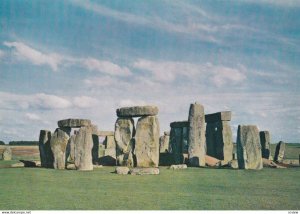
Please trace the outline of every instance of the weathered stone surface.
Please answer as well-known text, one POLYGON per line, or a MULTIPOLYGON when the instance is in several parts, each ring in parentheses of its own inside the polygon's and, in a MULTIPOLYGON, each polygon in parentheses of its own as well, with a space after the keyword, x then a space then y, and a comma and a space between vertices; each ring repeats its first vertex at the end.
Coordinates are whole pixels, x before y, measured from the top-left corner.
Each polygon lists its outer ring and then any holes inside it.
POLYGON ((93 170, 92 153, 93 143, 93 139, 92 135, 93 129, 90 125, 86 127, 81 127, 75 139, 75 166, 77 170, 93 170))
POLYGON ((40 167, 41 166, 41 162, 40 161, 30 160, 18 160, 25 165, 23 166, 26 167, 40 167))
POLYGON ((58 127, 62 128, 63 127, 79 128, 85 126, 89 126, 91 125, 91 121, 87 119, 66 119, 58 121, 58 127))
POLYGON ((116 143, 114 137, 115 136, 106 136, 106 137, 103 143, 105 147, 104 153, 104 157, 101 157, 101 162, 105 161, 104 162, 104 165, 116 166, 116 143))
POLYGON ((260 131, 260 139, 261 145, 262 157, 268 159, 270 158, 271 152, 271 148, 270 146, 271 142, 270 135, 269 131, 260 131))
POLYGON ((116 160, 116 149, 114 148, 107 148, 109 149, 105 149, 104 152, 104 156, 109 156, 116 160))
POLYGON ((263 158, 263 167, 278 168, 287 168, 283 166, 281 166, 272 161, 268 159, 263 158))
POLYGON ((230 167, 234 169, 238 169, 239 168, 238 161, 236 160, 231 160, 231 162, 230 160, 228 164, 229 166, 230 167))
POLYGON ((98 169, 103 168, 103 165, 93 165, 93 169, 98 169))
POLYGON ((9 167, 14 168, 21 168, 25 167, 25 164, 22 162, 17 162, 19 163, 11 164, 11 166, 9 167))
POLYGON ((165 130, 164 135, 166 135, 170 136, 170 131, 166 131, 165 130))
POLYGON ((99 142, 98 131, 98 127, 95 125, 91 125, 92 133, 93 144, 92 151, 92 162, 93 164, 97 164, 98 163, 99 153, 99 142))
POLYGON ((175 170, 180 169, 187 169, 187 165, 185 164, 180 164, 178 165, 171 165, 170 168, 171 169, 175 170))
POLYGON ((105 149, 116 149, 116 142, 114 136, 106 136, 104 141, 103 142, 104 147, 105 145, 105 149))
POLYGON ((74 131, 74 134, 70 137, 69 142, 70 150, 69 161, 74 162, 75 160, 75 143, 76 135, 74 131))
POLYGON ((287 164, 293 166, 299 166, 299 160, 295 159, 285 159, 281 162, 284 164, 287 164))
POLYGON ((129 166, 133 167, 134 166, 133 153, 134 144, 134 140, 132 139, 135 133, 134 122, 135 121, 131 118, 118 118, 115 124, 115 131, 116 151, 117 165, 122 166, 129 166))
POLYGON ((118 117, 135 117, 150 116, 154 116, 158 114, 158 107, 154 106, 135 106, 131 107, 118 108, 116 112, 118 117))
POLYGON ((171 128, 176 128, 189 127, 189 122, 187 121, 177 121, 170 123, 170 125, 171 128))
POLYGON ((158 167, 159 161, 159 142, 160 130, 158 118, 155 116, 145 116, 147 117, 142 117, 138 120, 135 138, 135 150, 134 152, 136 157, 136 161, 137 167, 158 167))
POLYGON ((237 139, 237 151, 238 165, 240 169, 262 169, 263 167, 261 151, 261 147, 258 127, 254 125, 240 125, 238 126, 237 139))
POLYGON ((40 130, 39 141, 39 150, 40 154, 41 166, 47 168, 53 168, 53 155, 50 144, 51 136, 51 131, 45 130, 40 130))
POLYGON ((66 150, 69 139, 69 135, 66 132, 59 128, 57 128, 53 134, 52 134, 50 142, 51 150, 53 154, 54 159, 53 164, 54 169, 65 169, 66 165, 66 150))
POLYGON ((160 152, 161 153, 165 153, 169 152, 169 146, 170 136, 166 135, 164 135, 160 137, 159 140, 160 150, 159 148, 160 152))
POLYGON ((183 139, 182 132, 182 128, 171 128, 170 139, 170 151, 173 155, 173 160, 174 160, 173 164, 182 164, 182 152, 183 154, 182 147, 183 149, 182 143, 183 139))
POLYGON ((230 121, 231 119, 231 111, 222 111, 224 112, 219 112, 211 114, 209 114, 205 115, 205 119, 206 123, 224 121, 230 121))
POLYGON ((10 147, 6 146, 6 147, 3 152, 2 155, 2 160, 11 160, 12 158, 12 151, 10 147))
POLYGON ((282 141, 280 141, 276 146, 275 154, 274 157, 274 161, 280 163, 283 161, 285 154, 285 143, 282 141))
POLYGON ((233 148, 232 137, 232 133, 230 125, 228 121, 219 121, 217 122, 211 122, 207 123, 206 130, 206 137, 207 155, 214 157, 220 160, 230 161, 233 157, 233 148))
POLYGON ((196 104, 191 104, 189 112, 189 119, 188 117, 189 125, 189 136, 188 141, 189 149, 188 147, 189 161, 189 165, 192 166, 205 166, 206 145, 205 134, 205 125, 204 108, 201 104, 195 103, 196 104))
POLYGON ((117 174, 126 175, 129 173, 130 169, 127 167, 116 167, 115 171, 117 174))
POLYGON ((205 161, 207 166, 212 167, 217 167, 221 165, 221 160, 220 160, 208 155, 205 155, 205 161))
POLYGON ((100 136, 114 136, 114 131, 99 131, 96 133, 100 136))
POLYGON ((131 169, 130 170, 130 174, 133 175, 158 175, 159 173, 159 168, 133 168, 131 169))
POLYGON ((189 127, 182 127, 182 153, 184 154, 188 154, 188 140, 189 134, 188 136, 189 127))
POLYGON ((76 170, 75 164, 67 164, 66 169, 71 170, 76 170))

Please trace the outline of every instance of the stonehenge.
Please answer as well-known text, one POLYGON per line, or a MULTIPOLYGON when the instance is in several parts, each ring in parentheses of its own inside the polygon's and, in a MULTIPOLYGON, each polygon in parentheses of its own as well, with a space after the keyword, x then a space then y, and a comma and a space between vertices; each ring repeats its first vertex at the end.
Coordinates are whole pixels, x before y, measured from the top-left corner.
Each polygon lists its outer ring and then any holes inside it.
POLYGON ((53 154, 51 148, 50 142, 51 138, 51 131, 47 130, 40 130, 39 141, 39 146, 40 156, 41 166, 47 168, 53 168, 53 154))
POLYGON ((160 153, 168 153, 169 151, 169 146, 170 136, 170 132, 164 132, 164 135, 159 138, 159 149, 160 153))
POLYGON ((54 169, 65 169, 67 163, 66 160, 66 150, 69 139, 69 133, 64 130, 60 128, 57 128, 51 137, 50 144, 54 159, 53 164, 54 169))
POLYGON ((269 131, 261 131, 259 132, 260 136, 261 148, 262 153, 262 157, 266 159, 269 159, 271 154, 271 149, 270 144, 271 142, 270 135, 269 131))
POLYGON ((11 160, 12 158, 12 151, 10 147, 6 147, 3 152, 2 155, 2 160, 11 160))
POLYGON ((282 141, 280 141, 276 146, 276 148, 274 158, 274 162, 280 163, 284 161, 283 160, 285 155, 285 143, 282 141))
POLYGON ((233 152, 232 133, 229 121, 231 120, 231 112, 229 111, 226 111, 222 112, 218 112, 213 114, 209 114, 205 115, 205 120, 207 124, 206 129, 206 135, 207 155, 208 155, 224 161, 229 162, 233 157, 233 152))
POLYGON ((113 131, 99 131, 98 134, 98 136, 106 137, 105 138, 103 142, 104 150, 104 156, 99 158, 99 163, 103 165, 110 165, 115 166, 116 164, 116 144, 113 131))

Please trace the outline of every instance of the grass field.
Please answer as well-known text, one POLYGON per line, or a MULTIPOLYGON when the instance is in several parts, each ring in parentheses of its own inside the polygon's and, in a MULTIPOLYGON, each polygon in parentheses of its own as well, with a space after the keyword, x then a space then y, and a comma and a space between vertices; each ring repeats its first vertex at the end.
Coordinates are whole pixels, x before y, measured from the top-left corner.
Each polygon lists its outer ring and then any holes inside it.
MULTIPOLYGON (((185 170, 177 171, 170 170, 165 167, 160 167, 160 175, 144 176, 120 175, 112 173, 116 167, 105 167, 89 172, 83 172, 72 170, 58 170, 38 168, 1 168, 17 162, 17 159, 10 161, 0 161, 0 210, 76 210, 80 209, 87 210, 266 210, 300 210, 299 198, 300 186, 300 167, 284 169, 275 169, 265 168, 259 171, 245 170, 198 168, 189 168, 185 170)), ((286 157, 290 159, 299 157, 300 149, 300 144, 292 144, 287 147, 286 157)), ((36 149, 25 146, 32 152, 23 152, 23 159, 31 159, 36 157, 36 149)), ((19 148, 19 152, 27 148, 19 148)))

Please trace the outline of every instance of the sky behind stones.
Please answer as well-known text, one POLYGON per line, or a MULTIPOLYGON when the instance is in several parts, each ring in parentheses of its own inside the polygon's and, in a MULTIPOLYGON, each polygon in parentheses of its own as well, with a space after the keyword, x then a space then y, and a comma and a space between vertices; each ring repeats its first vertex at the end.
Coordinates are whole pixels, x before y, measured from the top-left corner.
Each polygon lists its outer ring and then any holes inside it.
POLYGON ((34 1, 2 0, 0 7, 0 140, 38 140, 39 129, 55 130, 58 120, 68 118, 89 118, 102 130, 113 130, 116 117, 115 109, 124 106, 151 104, 158 106, 161 131, 169 130, 169 124, 174 121, 187 120, 189 105, 196 101, 204 105, 206 114, 230 109, 233 113, 231 124, 235 138, 238 124, 255 124, 262 130, 270 130, 273 143, 283 140, 289 142, 300 142, 300 1, 295 0, 193 1, 160 0, 142 1, 75 1, 34 1))

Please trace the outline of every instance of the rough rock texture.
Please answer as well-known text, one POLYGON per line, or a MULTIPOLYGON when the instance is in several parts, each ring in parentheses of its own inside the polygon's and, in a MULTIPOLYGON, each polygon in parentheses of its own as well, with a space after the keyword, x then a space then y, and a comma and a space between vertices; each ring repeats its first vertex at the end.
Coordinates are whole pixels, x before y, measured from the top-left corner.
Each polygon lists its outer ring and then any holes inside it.
POLYGON ((25 164, 22 162, 17 162, 19 163, 11 164, 10 167, 13 168, 21 168, 25 167, 25 164))
POLYGON ((50 144, 54 159, 53 164, 54 169, 65 169, 66 165, 66 150, 69 139, 69 135, 63 130, 59 128, 57 128, 51 137, 50 144))
POLYGON ((261 145, 262 157, 264 158, 269 159, 271 154, 271 149, 270 144, 271 142, 270 135, 269 131, 260 131, 260 139, 261 145))
POLYGON ((214 157, 218 159, 228 161, 232 160, 233 154, 232 132, 231 129, 229 122, 225 121, 220 121, 216 122, 211 122, 207 123, 206 130, 206 139, 207 151, 207 155, 214 157))
POLYGON ((77 128, 85 126, 89 126, 91 125, 91 121, 87 119, 66 119, 58 121, 58 127, 63 128, 61 127, 66 127, 77 128))
POLYGON ((118 118, 115 124, 115 131, 114 135, 116 143, 116 151, 117 165, 122 166, 129 166, 133 167, 134 166, 133 153, 134 144, 134 140, 132 139, 135 134, 134 121, 132 118, 118 118))
POLYGON ((231 168, 235 169, 238 169, 239 168, 238 161, 236 160, 232 160, 231 161, 230 160, 228 164, 231 168))
POLYGON ((53 166, 53 159, 54 159, 50 144, 51 136, 51 131, 45 130, 40 130, 39 141, 39 150, 40 154, 41 166, 47 168, 52 168, 53 166))
POLYGON ((221 166, 221 160, 220 160, 208 155, 206 155, 205 158, 206 165, 210 167, 214 167, 221 166))
POLYGON ((161 153, 165 153, 169 152, 169 146, 170 136, 166 135, 164 135, 160 137, 159 141, 160 149, 159 148, 160 152, 161 153))
POLYGON ((278 168, 287 168, 282 166, 281 166, 272 161, 268 159, 263 158, 263 167, 278 168))
POLYGON ((130 169, 127 167, 116 167, 115 171, 117 174, 126 175, 129 173, 130 169))
POLYGON ((170 136, 170 131, 166 131, 165 130, 164 135, 166 135, 170 136))
POLYGON ((116 144, 114 136, 106 136, 104 141, 103 142, 104 147, 105 145, 105 149, 116 149, 116 144))
POLYGON ((177 121, 170 123, 170 125, 171 128, 176 128, 189 127, 189 122, 187 121, 177 121))
POLYGON ((130 174, 133 175, 158 175, 159 173, 159 168, 133 168, 130 170, 130 174))
POLYGON ((261 147, 258 127, 254 125, 240 125, 238 126, 237 139, 237 151, 238 165, 240 169, 262 169, 263 167, 261 151, 261 147))
POLYGON ((299 160, 295 159, 285 159, 281 162, 284 164, 287 164, 293 166, 299 166, 300 164, 299 165, 299 160))
POLYGON ((142 117, 138 120, 137 125, 135 139, 135 149, 134 151, 136 159, 136 166, 139 167, 158 167, 159 161, 159 142, 160 130, 158 118, 155 116, 145 116, 147 117, 142 117))
POLYGON ((91 125, 92 131, 93 146, 92 149, 92 162, 93 164, 97 164, 98 163, 99 153, 99 142, 98 131, 98 127, 95 125, 91 125))
POLYGON ((182 133, 182 128, 171 128, 170 139, 170 150, 169 150, 173 155, 173 160, 174 160, 173 164, 183 164, 182 159, 181 157, 183 152, 182 151, 182 138, 183 140, 182 133))
POLYGON ((101 157, 101 161, 103 162, 104 160, 104 165, 116 166, 116 143, 114 137, 115 136, 106 136, 105 141, 104 139, 103 143, 105 147, 104 153, 104 157, 101 157))
POLYGON ((116 112, 118 117, 135 117, 150 116, 154 116, 158 114, 158 107, 154 106, 135 106, 131 107, 118 108, 116 112))
POLYGON ((213 122, 226 121, 230 121, 231 119, 231 111, 222 111, 224 112, 219 112, 211 114, 209 114, 205 115, 205 119, 206 123, 213 122))
POLYGON ((93 140, 92 136, 93 128, 90 126, 86 126, 88 127, 83 127, 81 128, 76 136, 75 141, 75 166, 77 170, 93 170, 92 156, 93 140))
POLYGON ((2 155, 2 160, 11 160, 12 158, 12 151, 10 147, 6 147, 3 152, 2 155))
POLYGON ((112 131, 99 131, 96 133, 100 136, 114 136, 114 132, 112 131))
POLYGON ((76 135, 74 131, 74 134, 70 137, 69 142, 70 150, 69 161, 74 162, 75 160, 75 143, 76 135))
POLYGON ((71 170, 76 170, 75 164, 67 164, 66 169, 71 170))
POLYGON ((280 141, 276 146, 275 154, 274 157, 274 161, 280 163, 283 161, 285 154, 285 143, 282 141, 280 141))
POLYGON ((189 165, 192 166, 205 166, 206 145, 205 132, 205 124, 204 107, 200 104, 195 103, 190 105, 189 116, 188 120, 189 122, 189 136, 188 141, 189 149, 188 147, 189 161, 189 165))
POLYGON ((187 169, 187 165, 185 164, 180 164, 178 165, 171 165, 170 168, 171 169, 175 170, 180 169, 187 169))

